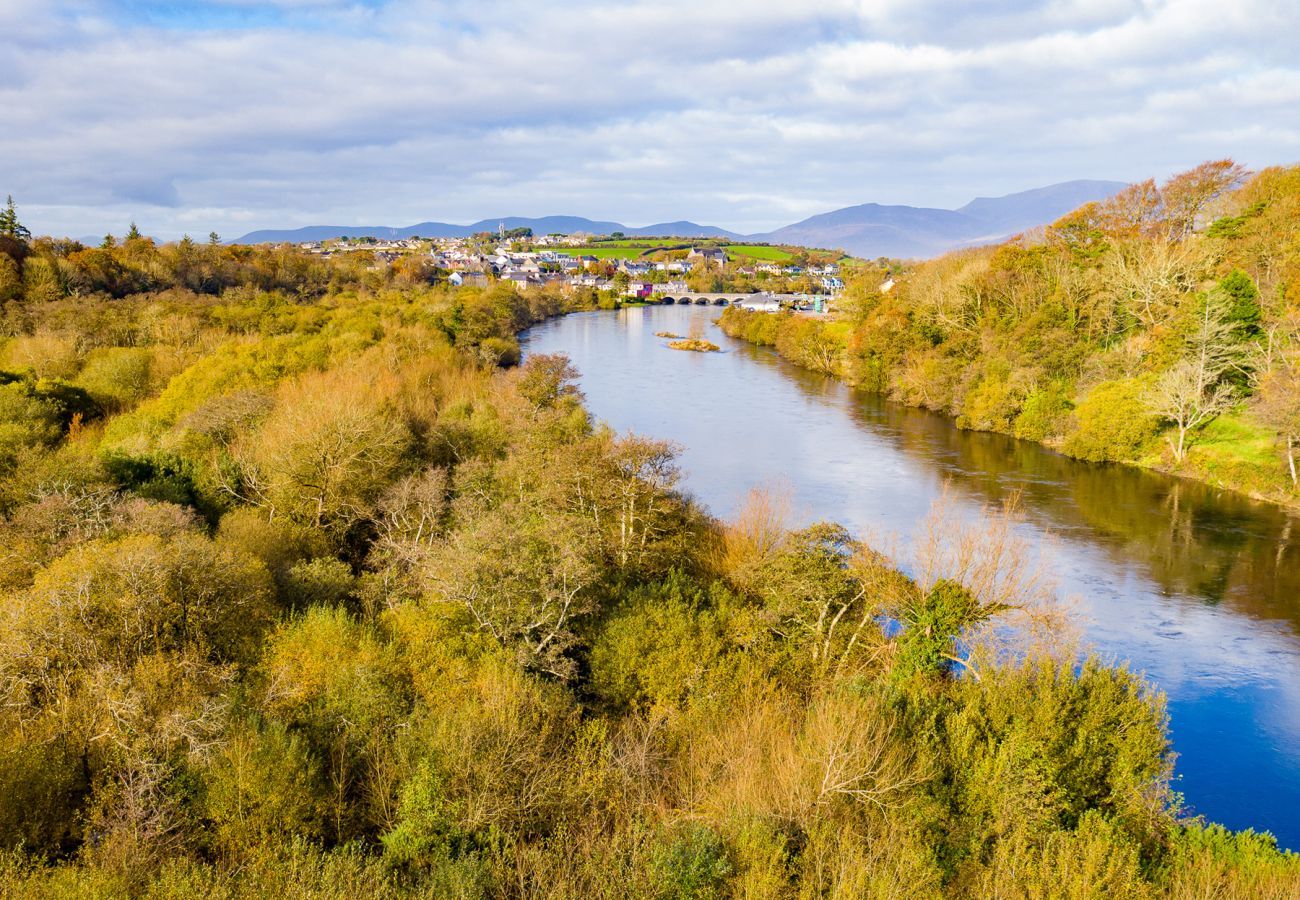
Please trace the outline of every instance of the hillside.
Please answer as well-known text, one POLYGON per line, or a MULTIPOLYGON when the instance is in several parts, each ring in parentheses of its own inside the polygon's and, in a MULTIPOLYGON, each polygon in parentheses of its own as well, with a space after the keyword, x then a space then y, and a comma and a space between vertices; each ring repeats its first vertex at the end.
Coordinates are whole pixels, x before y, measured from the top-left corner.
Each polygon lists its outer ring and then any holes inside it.
MULTIPOLYGON (((961 427, 1043 442, 1069 455, 1092 461, 1120 461, 1171 472, 1288 505, 1300 505, 1300 271, 1300 167, 1266 169, 1247 181, 1244 169, 1226 160, 1203 164, 1158 186, 1151 180, 1059 219, 1036 245, 972 248, 890 271, 897 287, 884 294, 878 289, 887 272, 874 268, 847 286, 836 322, 727 312, 722 321, 729 334, 776 347, 786 357, 903 403, 951 414, 961 427)), ((1084 197, 1109 188, 1107 183, 1082 183, 975 202, 952 214, 1011 231, 1013 225, 1051 213, 1058 199, 1084 197)), ((887 224, 889 207, 818 216, 806 232, 847 234, 869 214, 887 224)), ((935 215, 931 237, 954 221, 935 215)))

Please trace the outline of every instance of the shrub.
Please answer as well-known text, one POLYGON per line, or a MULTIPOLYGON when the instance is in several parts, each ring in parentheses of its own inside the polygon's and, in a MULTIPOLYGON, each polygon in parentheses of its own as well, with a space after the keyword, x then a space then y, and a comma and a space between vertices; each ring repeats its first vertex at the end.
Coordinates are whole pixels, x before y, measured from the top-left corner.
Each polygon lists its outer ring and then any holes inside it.
POLYGON ((1072 407, 1063 383, 1055 381, 1048 385, 1034 390, 1026 397, 1023 405, 1013 424, 1012 432, 1017 438, 1036 441, 1043 441, 1059 433, 1072 407))
POLYGON ((682 700, 724 648, 717 621, 712 614, 700 610, 700 592, 689 592, 690 585, 678 576, 666 584, 642 589, 608 620, 594 644, 590 658, 592 686, 601 697, 617 705, 666 703, 674 705, 682 700))
POLYGON ((1088 461, 1131 460, 1140 456, 1143 449, 1158 433, 1158 423, 1145 400, 1146 385, 1139 379, 1121 379, 1096 384, 1074 411, 1074 429, 1066 439, 1063 449, 1069 454, 1088 461))
POLYGON ((726 844, 718 834, 706 825, 698 823, 689 823, 662 836, 659 843, 651 852, 651 866, 657 889, 657 896, 670 900, 703 900, 724 896, 724 888, 733 868, 728 856, 726 844))
POLYGON ((88 357, 85 365, 76 380, 99 404, 109 411, 116 412, 130 408, 148 395, 151 385, 152 353, 147 349, 117 347, 95 351, 88 357))

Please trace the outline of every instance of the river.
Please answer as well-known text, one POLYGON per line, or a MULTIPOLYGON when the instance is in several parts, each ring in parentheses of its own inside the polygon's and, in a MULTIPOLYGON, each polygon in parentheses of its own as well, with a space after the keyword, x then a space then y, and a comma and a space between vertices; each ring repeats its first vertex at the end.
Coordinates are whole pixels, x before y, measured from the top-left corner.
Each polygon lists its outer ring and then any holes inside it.
POLYGON ((802 521, 836 520, 861 535, 907 539, 942 495, 951 515, 970 517, 1018 492, 1024 521, 1019 529, 1055 576, 1061 595, 1073 601, 1087 639, 1098 655, 1144 672, 1167 696, 1178 789, 1190 810, 1229 827, 1272 831, 1284 846, 1300 850, 1300 520, 1275 507, 1212 488, 1128 467, 1084 463, 1006 436, 957 430, 949 418, 895 404, 794 366, 770 351, 729 338, 712 324, 717 308, 677 306, 576 314, 544 322, 524 335, 525 354, 565 352, 581 372, 581 386, 592 414, 617 429, 678 442, 686 488, 720 518, 733 514, 753 486, 782 486, 802 521), (656 330, 687 334, 694 327, 722 347, 720 354, 669 351, 656 330))

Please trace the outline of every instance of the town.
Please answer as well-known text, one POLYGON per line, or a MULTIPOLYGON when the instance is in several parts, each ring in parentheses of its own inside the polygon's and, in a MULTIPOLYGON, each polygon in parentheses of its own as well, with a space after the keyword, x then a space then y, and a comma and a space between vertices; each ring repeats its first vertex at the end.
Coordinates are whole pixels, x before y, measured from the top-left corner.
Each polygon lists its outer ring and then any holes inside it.
POLYGON ((626 239, 623 235, 552 234, 534 237, 530 229, 499 230, 496 234, 486 232, 462 238, 412 238, 388 240, 360 236, 294 244, 300 250, 327 258, 343 254, 365 254, 376 269, 401 262, 422 268, 425 279, 455 286, 484 286, 494 282, 508 282, 523 291, 546 287, 567 291, 592 291, 623 303, 731 303, 759 309, 795 308, 824 311, 844 286, 840 267, 856 263, 841 252, 691 239, 659 238, 626 239))

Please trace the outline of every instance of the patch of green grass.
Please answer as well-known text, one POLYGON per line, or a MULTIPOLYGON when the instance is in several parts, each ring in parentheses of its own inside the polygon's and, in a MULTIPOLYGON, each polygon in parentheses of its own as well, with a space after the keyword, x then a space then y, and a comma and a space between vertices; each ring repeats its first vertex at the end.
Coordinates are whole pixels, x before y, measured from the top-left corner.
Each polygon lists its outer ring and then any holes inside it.
POLYGON ((638 257, 644 252, 644 248, 639 248, 615 246, 615 247, 602 246, 600 247, 589 247, 565 248, 562 252, 575 257, 580 256, 591 256, 600 259, 633 259, 638 257))
POLYGON ((724 248, 729 254, 767 261, 782 262, 792 259, 794 255, 779 247, 760 245, 728 245, 724 248))
POLYGON ((590 246, 605 247, 636 247, 641 249, 668 248, 678 248, 688 245, 689 241, 675 240, 659 240, 651 238, 626 239, 602 241, 590 246))
POLYGON ((1193 436, 1185 464, 1187 470, 1209 483, 1264 496, 1282 497, 1290 493, 1290 485, 1275 432, 1259 425, 1239 413, 1233 413, 1217 417, 1193 436))
POLYGON ((1195 437, 1195 446, 1206 455, 1230 457, 1236 460, 1262 465, 1276 464, 1278 457, 1276 433, 1251 421, 1240 414, 1230 413, 1218 417, 1206 425, 1195 437))

